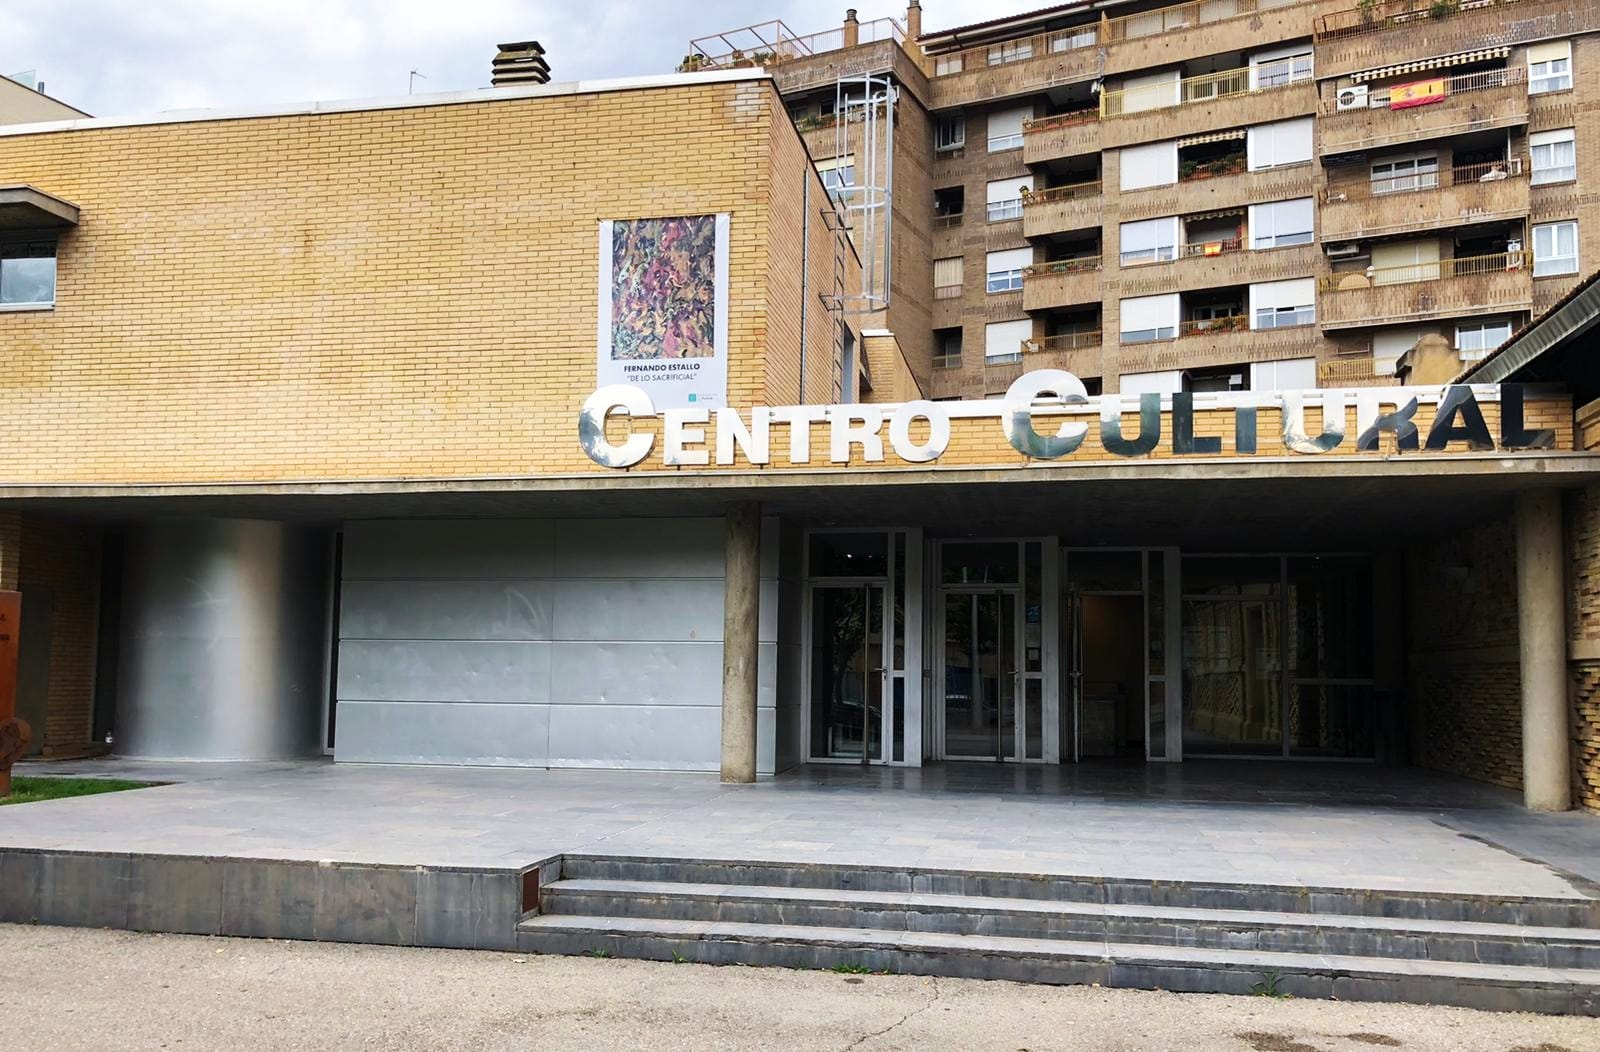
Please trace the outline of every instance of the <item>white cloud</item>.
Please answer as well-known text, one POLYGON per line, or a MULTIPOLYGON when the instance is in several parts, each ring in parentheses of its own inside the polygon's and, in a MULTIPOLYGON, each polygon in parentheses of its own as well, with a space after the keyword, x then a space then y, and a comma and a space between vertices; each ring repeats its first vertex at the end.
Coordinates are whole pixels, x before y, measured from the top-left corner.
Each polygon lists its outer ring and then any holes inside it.
MULTIPOLYGON (((46 4, 8 3, 0 44, 0 71, 37 70, 51 94, 100 116, 203 107, 225 107, 404 94, 412 68, 423 72, 417 91, 455 91, 485 85, 497 42, 533 38, 544 43, 557 81, 670 72, 685 52, 690 38, 746 25, 753 17, 781 18, 792 31, 803 34, 831 28, 841 20, 845 2, 834 8, 783 0, 763 8, 734 0, 658 3, 640 0, 193 0, 130 3, 125 0, 63 0, 46 4)), ((975 0, 935 3, 924 7, 924 25, 931 30, 1003 14, 975 0)), ((858 4, 862 21, 887 15, 904 18, 903 4, 858 4)))

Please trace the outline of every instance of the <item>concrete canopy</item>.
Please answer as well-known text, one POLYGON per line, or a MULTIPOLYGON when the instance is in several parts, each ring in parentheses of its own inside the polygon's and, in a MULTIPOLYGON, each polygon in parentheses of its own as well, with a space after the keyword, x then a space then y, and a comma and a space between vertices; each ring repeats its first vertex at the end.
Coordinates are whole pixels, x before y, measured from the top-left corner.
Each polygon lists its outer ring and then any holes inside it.
POLYGON ((1384 547, 1410 543, 1506 511, 1514 494, 1527 490, 1580 485, 1600 478, 1600 455, 1560 453, 1547 455, 1478 455, 1145 461, 1073 466, 1030 465, 1004 469, 836 470, 680 474, 662 473, 543 478, 153 486, 0 486, 0 508, 110 523, 173 517, 243 517, 329 524, 351 519, 720 515, 731 501, 758 500, 766 512, 813 525, 897 525, 973 535, 1059 535, 1064 543, 1090 545, 1179 545, 1196 548, 1266 547, 1290 550, 1384 547))

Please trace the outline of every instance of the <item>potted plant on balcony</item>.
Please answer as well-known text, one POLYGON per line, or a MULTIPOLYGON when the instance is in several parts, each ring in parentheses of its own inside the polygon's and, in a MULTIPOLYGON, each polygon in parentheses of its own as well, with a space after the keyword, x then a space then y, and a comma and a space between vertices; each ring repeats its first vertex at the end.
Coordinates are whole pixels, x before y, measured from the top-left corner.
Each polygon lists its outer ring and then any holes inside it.
POLYGON ((677 67, 677 72, 695 72, 702 68, 704 64, 704 56, 698 53, 692 53, 684 56, 682 60, 677 67))
POLYGON ((1362 23, 1369 23, 1373 21, 1375 16, 1378 0, 1358 0, 1357 7, 1362 23))
POLYGON ((1459 12, 1459 0, 1433 0, 1427 12, 1432 19, 1442 19, 1459 12))

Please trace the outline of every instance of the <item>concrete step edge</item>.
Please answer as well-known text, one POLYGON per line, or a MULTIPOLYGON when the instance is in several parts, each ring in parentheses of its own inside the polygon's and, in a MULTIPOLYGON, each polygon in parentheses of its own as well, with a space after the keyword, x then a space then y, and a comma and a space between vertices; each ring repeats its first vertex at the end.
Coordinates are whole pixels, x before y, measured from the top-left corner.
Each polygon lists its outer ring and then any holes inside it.
POLYGON ((1576 942, 1600 944, 1600 928, 1531 926, 1486 922, 1377 917, 1354 914, 1289 912, 958 895, 929 892, 865 891, 842 889, 579 878, 564 878, 544 887, 542 894, 559 896, 565 892, 665 899, 687 899, 871 907, 955 913, 1011 913, 1057 916, 1103 917, 1258 927, 1360 930, 1395 935, 1448 935, 1517 941, 1576 942))
MULTIPOLYGON (((910 886, 1007 885, 1020 896, 1045 901, 1121 902, 1160 905, 1210 895, 1247 903, 1269 902, 1268 911, 1309 912, 1368 917, 1392 916, 1465 921, 1469 913, 1477 922, 1524 925, 1523 917, 1534 917, 1539 927, 1600 927, 1600 900, 1575 894, 1572 898, 1499 895, 1417 889, 1396 889, 1191 881, 1144 877, 1014 873, 907 866, 882 866, 829 863, 576 853, 562 856, 560 872, 565 879, 625 879, 603 872, 605 867, 640 870, 629 878, 762 887, 863 889, 908 890, 910 886)), ((1238 908, 1210 905, 1198 908, 1238 908)))
POLYGON ((1600 991, 1600 970, 1560 969, 1522 965, 1487 965, 1465 962, 1363 957, 1084 941, 759 924, 641 919, 558 914, 530 917, 518 924, 519 935, 572 934, 666 938, 682 941, 771 942, 829 946, 852 949, 1111 962, 1159 966, 1208 967, 1262 973, 1330 973, 1365 979, 1420 977, 1513 986, 1578 987, 1600 991))

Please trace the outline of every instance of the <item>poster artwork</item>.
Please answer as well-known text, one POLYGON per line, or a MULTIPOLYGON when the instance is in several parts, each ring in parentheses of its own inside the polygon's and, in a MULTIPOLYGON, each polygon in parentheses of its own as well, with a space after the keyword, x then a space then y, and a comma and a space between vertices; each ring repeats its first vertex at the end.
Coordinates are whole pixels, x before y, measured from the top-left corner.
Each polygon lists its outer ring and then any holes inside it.
POLYGON ((626 384, 648 391, 658 408, 714 408, 727 403, 728 215, 708 215, 601 221, 599 245, 598 385, 626 384))

